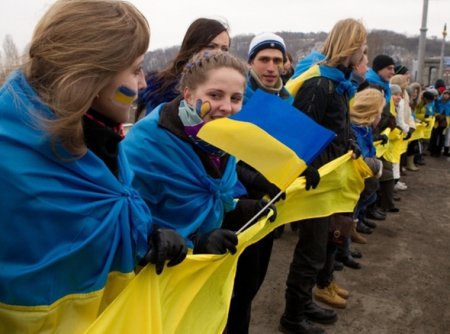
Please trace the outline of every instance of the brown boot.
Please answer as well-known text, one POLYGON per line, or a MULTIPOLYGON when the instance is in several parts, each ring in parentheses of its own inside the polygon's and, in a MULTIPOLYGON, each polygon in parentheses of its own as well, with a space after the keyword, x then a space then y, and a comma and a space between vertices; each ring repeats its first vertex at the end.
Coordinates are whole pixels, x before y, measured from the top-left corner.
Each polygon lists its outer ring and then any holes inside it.
POLYGON ((347 304, 347 301, 343 298, 339 296, 333 288, 330 285, 322 289, 318 287, 317 286, 314 292, 315 299, 321 301, 333 307, 340 308, 345 308, 347 304))
POLYGON ((352 242, 363 244, 365 244, 367 243, 367 239, 357 232, 356 227, 358 220, 354 220, 354 224, 352 228, 351 234, 351 238, 352 242))
POLYGON ((345 299, 348 299, 349 295, 349 291, 338 286, 334 279, 330 284, 330 287, 335 290, 337 294, 341 297, 345 299))

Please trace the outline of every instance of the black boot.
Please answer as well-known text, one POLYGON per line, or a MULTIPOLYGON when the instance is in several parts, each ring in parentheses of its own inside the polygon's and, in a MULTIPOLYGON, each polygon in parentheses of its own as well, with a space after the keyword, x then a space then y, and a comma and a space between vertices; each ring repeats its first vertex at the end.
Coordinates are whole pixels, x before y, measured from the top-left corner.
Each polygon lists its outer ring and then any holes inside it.
POLYGON ((280 321, 279 327, 279 331, 286 334, 327 334, 324 330, 316 326, 307 319, 303 319, 299 321, 295 322, 290 321, 284 318, 284 314, 280 321))
POLYGON ((450 147, 446 147, 448 146, 444 147, 444 151, 443 155, 447 157, 450 157, 450 155, 449 151, 450 147))

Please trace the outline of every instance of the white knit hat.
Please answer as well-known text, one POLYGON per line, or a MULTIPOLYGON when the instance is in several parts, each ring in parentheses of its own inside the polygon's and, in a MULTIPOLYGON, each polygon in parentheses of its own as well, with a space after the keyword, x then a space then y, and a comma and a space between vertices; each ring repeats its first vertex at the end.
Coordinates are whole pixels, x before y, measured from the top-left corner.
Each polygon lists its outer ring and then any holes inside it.
POLYGON ((286 59, 286 47, 283 39, 279 36, 273 33, 268 32, 264 32, 259 34, 254 37, 250 43, 249 47, 248 56, 249 63, 256 55, 260 51, 264 49, 271 48, 280 50, 282 52, 284 60, 286 59))
POLYGON ((400 86, 396 84, 391 84, 390 86, 391 94, 402 93, 402 90, 400 86))

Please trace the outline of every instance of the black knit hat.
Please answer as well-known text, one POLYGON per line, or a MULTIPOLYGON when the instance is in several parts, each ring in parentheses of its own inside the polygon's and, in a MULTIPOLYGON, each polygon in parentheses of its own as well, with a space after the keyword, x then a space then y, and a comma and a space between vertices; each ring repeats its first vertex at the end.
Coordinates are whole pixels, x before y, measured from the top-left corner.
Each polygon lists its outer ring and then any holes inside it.
POLYGON ((395 63, 393 59, 390 56, 381 54, 383 55, 379 55, 374 58, 372 68, 375 72, 377 72, 382 69, 391 65, 395 65, 395 63))
POLYGON ((403 75, 409 72, 408 68, 406 66, 402 65, 398 64, 400 65, 396 65, 394 69, 395 70, 395 74, 399 74, 403 75))

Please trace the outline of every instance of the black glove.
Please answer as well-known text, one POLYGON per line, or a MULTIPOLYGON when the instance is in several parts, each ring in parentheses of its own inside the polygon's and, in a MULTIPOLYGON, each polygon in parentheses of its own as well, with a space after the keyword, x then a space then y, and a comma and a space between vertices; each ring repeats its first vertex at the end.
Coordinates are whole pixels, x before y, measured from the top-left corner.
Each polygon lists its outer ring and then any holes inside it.
POLYGON ((401 135, 403 133, 403 129, 399 126, 396 126, 396 127, 400 132, 401 135))
MULTIPOLYGON (((273 203, 269 205, 269 207, 265 210, 258 216, 256 220, 263 216, 267 216, 270 212, 271 209, 273 211, 273 215, 269 218, 269 222, 273 222, 276 220, 277 214, 277 210, 273 203)), ((270 202, 264 199, 262 199, 258 201, 255 206, 255 215, 270 202)))
POLYGON ((353 157, 354 159, 358 159, 361 155, 361 150, 359 146, 353 139, 349 139, 349 149, 353 151, 353 157))
POLYGON ((150 249, 146 255, 139 264, 144 265, 149 262, 155 264, 156 272, 158 275, 162 272, 166 260, 170 260, 167 265, 169 267, 178 264, 184 260, 187 254, 188 249, 185 242, 184 238, 174 230, 165 228, 155 227, 149 239, 150 249))
POLYGON ((384 134, 381 134, 378 136, 378 140, 381 140, 381 144, 384 145, 388 142, 388 136, 384 134))
POLYGON ((226 229, 216 229, 201 236, 197 239, 194 240, 194 245, 193 254, 225 254, 229 250, 231 254, 236 254, 236 245, 238 244, 238 240, 237 235, 233 231, 226 229))
POLYGON ((309 166, 307 168, 300 176, 304 176, 306 180, 306 184, 305 188, 306 190, 310 190, 310 188, 315 189, 318 185, 320 181, 320 175, 317 169, 313 167, 309 166))
MULTIPOLYGON (((259 173, 258 174, 255 178, 254 185, 258 190, 266 194, 272 199, 281 191, 276 185, 267 180, 264 176, 259 173)), ((282 193, 282 194, 276 201, 283 199, 283 201, 286 197, 286 193, 282 193)))
POLYGON ((406 140, 410 139, 412 135, 415 130, 414 128, 409 128, 407 135, 402 139, 406 140))

